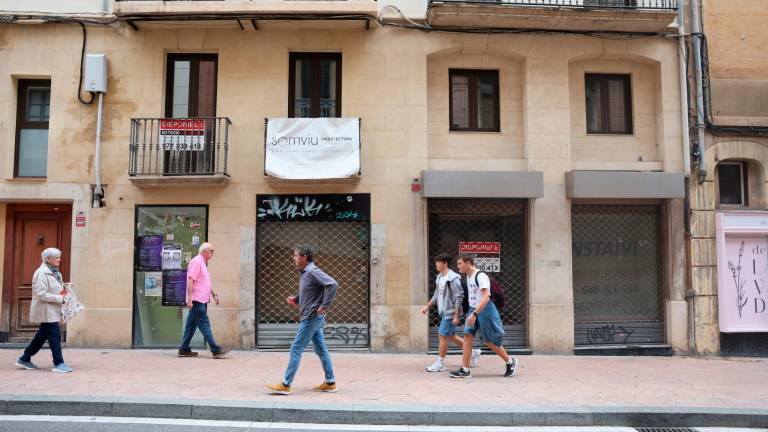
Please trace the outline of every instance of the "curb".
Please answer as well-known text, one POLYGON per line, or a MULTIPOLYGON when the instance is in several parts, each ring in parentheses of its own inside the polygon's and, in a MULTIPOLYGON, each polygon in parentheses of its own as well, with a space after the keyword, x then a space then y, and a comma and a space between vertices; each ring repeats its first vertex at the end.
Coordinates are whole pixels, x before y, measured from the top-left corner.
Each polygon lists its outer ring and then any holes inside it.
POLYGON ((619 426, 642 427, 699 427, 768 428, 768 409, 732 409, 697 407, 499 407, 476 408, 435 406, 390 406, 276 403, 229 401, 110 397, 1 395, 0 400, 0 415, 41 415, 167 418, 238 421, 340 424, 478 426, 619 426))

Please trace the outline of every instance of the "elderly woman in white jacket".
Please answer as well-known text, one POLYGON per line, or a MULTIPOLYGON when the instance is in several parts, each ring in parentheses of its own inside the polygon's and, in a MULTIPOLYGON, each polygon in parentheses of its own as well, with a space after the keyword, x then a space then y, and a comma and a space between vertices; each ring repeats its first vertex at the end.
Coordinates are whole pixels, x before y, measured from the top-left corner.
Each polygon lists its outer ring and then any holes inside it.
POLYGON ((73 371, 63 360, 61 345, 61 334, 59 324, 62 318, 61 311, 61 306, 65 301, 66 292, 64 288, 62 276, 60 272, 61 251, 55 248, 46 248, 41 255, 43 264, 34 272, 32 284, 32 298, 29 318, 31 322, 40 322, 40 326, 33 339, 24 351, 23 355, 17 359, 15 365, 20 368, 31 370, 39 368, 31 360, 47 340, 53 356, 53 372, 66 373, 73 371))

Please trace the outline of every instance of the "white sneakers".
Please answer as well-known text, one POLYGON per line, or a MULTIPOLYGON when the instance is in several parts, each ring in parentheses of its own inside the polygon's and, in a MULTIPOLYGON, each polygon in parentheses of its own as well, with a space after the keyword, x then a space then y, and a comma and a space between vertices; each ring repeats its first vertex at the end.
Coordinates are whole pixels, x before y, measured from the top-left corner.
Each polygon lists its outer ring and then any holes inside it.
POLYGON ((473 349, 472 352, 470 360, 470 368, 472 368, 477 367, 478 361, 481 354, 481 349, 473 349))
MULTIPOLYGON (((442 360, 439 357, 434 363, 430 365, 425 368, 427 372, 442 372, 446 370, 445 366, 442 360)), ((471 354, 470 361, 470 367, 472 368, 477 367, 478 361, 481 354, 481 349, 473 349, 471 354)))
POLYGON ((429 372, 441 372, 446 370, 446 369, 443 362, 439 359, 436 362, 431 365, 427 367, 426 366, 426 371, 429 372))

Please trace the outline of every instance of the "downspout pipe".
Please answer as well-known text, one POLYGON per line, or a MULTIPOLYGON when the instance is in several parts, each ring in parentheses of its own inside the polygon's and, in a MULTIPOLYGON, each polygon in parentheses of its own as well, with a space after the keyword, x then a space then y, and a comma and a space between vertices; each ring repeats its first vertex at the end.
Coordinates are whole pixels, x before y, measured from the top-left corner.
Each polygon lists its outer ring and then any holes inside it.
POLYGON ((687 64, 685 33, 686 27, 683 0, 681 0, 678 6, 679 46, 679 56, 681 103, 681 118, 684 180, 685 186, 684 213, 685 269, 685 298, 687 306, 687 330, 688 354, 693 355, 696 351, 695 324, 695 292, 692 287, 691 217, 690 192, 691 156, 691 147, 689 128, 690 114, 689 110, 687 64))
POLYGON ((687 46, 685 40, 685 18, 683 0, 680 0, 678 7, 677 16, 679 35, 678 43, 679 45, 679 64, 680 86, 681 114, 682 147, 683 155, 683 171, 686 178, 690 177, 691 171, 691 160, 689 124, 689 117, 688 84, 687 69, 686 50, 687 46))
POLYGON ((103 102, 103 92, 98 92, 98 106, 96 130, 95 168, 95 176, 96 184, 94 189, 92 207, 97 208, 101 208, 101 200, 103 199, 104 195, 101 179, 101 168, 100 163, 102 122, 103 102))
POLYGON ((706 161, 704 156, 705 144, 705 131, 706 127, 704 110, 706 109, 704 102, 702 58, 701 47, 702 42, 701 33, 701 21, 699 4, 699 0, 690 0, 691 14, 691 26, 693 35, 696 90, 696 138, 699 157, 698 166, 698 180, 700 184, 706 179, 707 173, 706 161))

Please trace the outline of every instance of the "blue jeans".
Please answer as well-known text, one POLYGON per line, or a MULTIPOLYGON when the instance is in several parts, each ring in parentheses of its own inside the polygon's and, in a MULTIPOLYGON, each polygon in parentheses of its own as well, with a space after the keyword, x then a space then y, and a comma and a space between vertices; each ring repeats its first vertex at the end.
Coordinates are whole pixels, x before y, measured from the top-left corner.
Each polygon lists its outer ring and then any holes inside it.
POLYGON ((323 329, 325 319, 325 315, 313 315, 313 316, 300 322, 294 341, 290 349, 290 359, 283 380, 285 385, 291 385, 298 370, 302 355, 310 340, 313 344, 314 350, 320 359, 325 375, 325 379, 326 383, 334 383, 335 379, 333 368, 330 356, 324 340, 323 329))
POLYGON ((61 334, 59 325, 56 321, 52 323, 41 323, 39 329, 30 343, 24 351, 24 352, 20 359, 27 362, 31 361, 31 357, 38 353, 46 340, 47 340, 52 353, 54 366, 64 363, 61 346, 61 334))
POLYGON ((207 304, 193 301, 193 306, 190 310, 186 322, 180 350, 183 351, 191 351, 190 343, 197 328, 199 328, 205 340, 208 344, 213 354, 221 351, 221 347, 217 345, 213 336, 207 312, 207 304))

